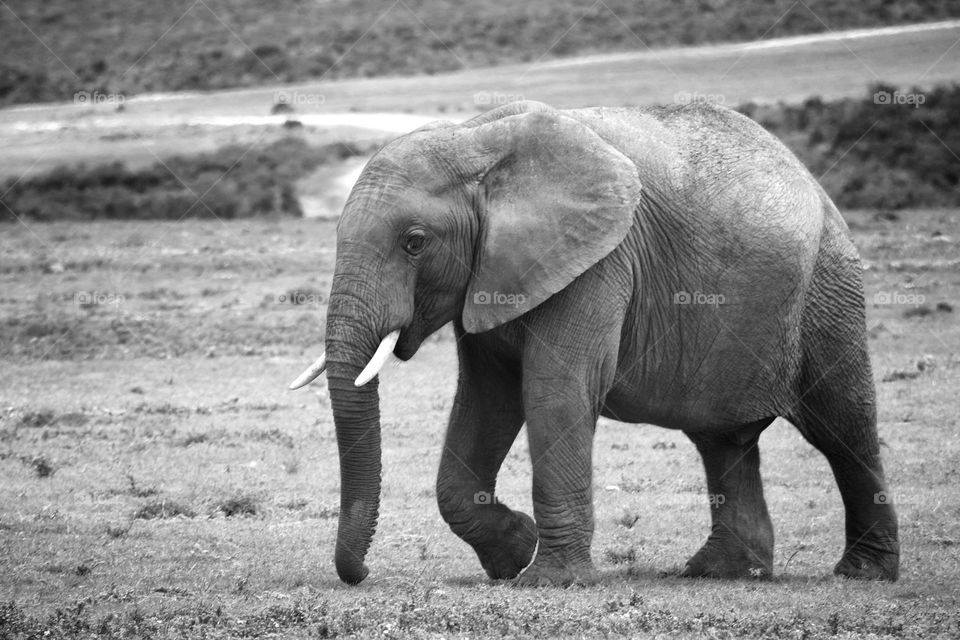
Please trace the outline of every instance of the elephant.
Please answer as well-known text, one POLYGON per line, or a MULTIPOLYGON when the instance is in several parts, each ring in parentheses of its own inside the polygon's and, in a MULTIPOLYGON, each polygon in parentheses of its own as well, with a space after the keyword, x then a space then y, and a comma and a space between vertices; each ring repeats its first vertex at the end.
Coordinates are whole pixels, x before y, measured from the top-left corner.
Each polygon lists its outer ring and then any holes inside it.
POLYGON ((898 519, 887 497, 876 423, 875 391, 867 345, 861 262, 839 211, 800 161, 760 125, 731 109, 703 103, 649 107, 558 109, 530 100, 503 105, 462 123, 432 123, 388 143, 370 159, 353 188, 338 222, 335 265, 327 311, 324 354, 290 386, 298 389, 325 371, 339 451, 341 498, 334 562, 341 581, 355 585, 369 575, 365 560, 377 524, 381 483, 381 440, 378 372, 391 353, 406 362, 429 335, 452 322, 460 370, 435 486, 440 513, 453 532, 473 547, 488 578, 529 586, 589 583, 599 578, 590 553, 593 534, 592 442, 599 417, 682 430, 702 456, 710 500, 711 529, 705 543, 679 571, 683 576, 729 578, 772 576, 774 533, 761 487, 759 434, 778 417, 788 420, 828 460, 844 505, 846 543, 833 573, 843 577, 895 581, 899 571, 898 519), (495 494, 498 469, 525 423, 532 466, 532 516, 508 508, 495 494))

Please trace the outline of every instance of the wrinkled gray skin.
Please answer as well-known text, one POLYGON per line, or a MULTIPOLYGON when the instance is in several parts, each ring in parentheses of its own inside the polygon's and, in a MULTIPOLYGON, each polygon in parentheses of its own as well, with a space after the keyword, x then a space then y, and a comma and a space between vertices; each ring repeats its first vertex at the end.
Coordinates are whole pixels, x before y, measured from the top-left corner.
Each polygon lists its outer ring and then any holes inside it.
POLYGON ((584 583, 597 577, 590 553, 594 524, 592 502, 592 441, 598 416, 684 430, 704 459, 709 493, 725 497, 711 508, 712 528, 706 543, 685 565, 687 576, 770 576, 774 538, 759 476, 758 436, 777 416, 785 417, 829 460, 846 510, 846 545, 834 573, 855 578, 896 580, 898 573, 897 519, 891 505, 874 496, 886 490, 878 447, 874 389, 866 344, 861 265, 838 211, 808 172, 779 142, 751 121, 731 111, 707 105, 661 108, 555 110, 540 103, 508 104, 462 125, 436 123, 391 142, 368 163, 348 201, 338 227, 337 257, 326 327, 328 380, 340 455, 342 493, 335 563, 342 581, 358 584, 369 573, 364 563, 378 515, 381 467, 378 380, 356 388, 353 381, 389 331, 402 331, 393 354, 407 361, 430 334, 452 320, 458 340, 460 375, 437 482, 439 509, 452 530, 474 548, 488 576, 527 585, 584 583), (533 470, 533 518, 482 498, 494 492, 498 471, 522 424, 527 423, 533 470))

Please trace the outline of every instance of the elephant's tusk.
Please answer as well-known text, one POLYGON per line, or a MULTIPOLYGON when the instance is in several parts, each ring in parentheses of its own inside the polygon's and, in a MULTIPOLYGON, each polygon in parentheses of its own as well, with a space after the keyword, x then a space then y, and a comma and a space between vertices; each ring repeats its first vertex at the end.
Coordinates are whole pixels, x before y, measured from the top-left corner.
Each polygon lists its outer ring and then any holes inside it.
POLYGON ((355 382, 355 386, 360 387, 364 385, 377 375, 386 362, 393 350, 399 338, 400 330, 395 330, 383 338, 383 339, 372 358, 357 378, 355 382))
POLYGON ((318 377, 326 369, 326 355, 324 353, 309 367, 289 385, 289 390, 296 390, 310 383, 318 377))

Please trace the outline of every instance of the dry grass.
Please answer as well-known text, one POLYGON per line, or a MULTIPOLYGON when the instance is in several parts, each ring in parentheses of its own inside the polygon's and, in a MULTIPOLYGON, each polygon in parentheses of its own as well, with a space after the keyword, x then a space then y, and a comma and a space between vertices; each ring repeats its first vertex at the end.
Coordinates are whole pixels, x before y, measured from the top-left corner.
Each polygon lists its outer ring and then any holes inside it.
MULTIPOLYGON (((774 578, 771 582, 682 580, 671 575, 704 541, 709 521, 704 478, 695 449, 680 432, 602 421, 595 445, 596 560, 604 574, 602 584, 587 588, 523 591, 487 582, 471 550, 448 531, 436 510, 433 483, 455 378, 454 344, 444 331, 411 362, 383 373, 384 485, 381 523, 370 554, 371 577, 357 589, 339 584, 331 563, 338 505, 337 454, 324 384, 294 394, 284 386, 320 348, 324 304, 284 305, 264 300, 293 290, 326 292, 332 268, 333 225, 314 221, 263 221, 39 225, 4 230, 0 278, 4 365, 0 374, 0 637, 394 637, 568 635, 605 636, 930 637, 960 635, 960 502, 957 497, 960 445, 955 396, 960 380, 960 329, 955 312, 910 313, 915 304, 873 304, 876 294, 922 295, 927 308, 960 303, 957 212, 908 212, 895 221, 866 212, 849 216, 864 257, 885 462, 902 522, 902 581, 892 585, 841 581, 829 574, 842 549, 843 511, 827 463, 786 423, 777 421, 761 439, 766 492, 778 538, 774 578), (73 303, 76 291, 122 292, 123 303, 82 308, 73 303), (58 333, 10 333, 8 328, 22 320, 77 329, 58 333), (54 471, 42 477, 33 461, 40 458, 54 471), (129 328, 122 342, 117 327, 129 328)), ((499 491, 509 505, 529 510, 530 468, 523 434, 505 464, 499 491)))

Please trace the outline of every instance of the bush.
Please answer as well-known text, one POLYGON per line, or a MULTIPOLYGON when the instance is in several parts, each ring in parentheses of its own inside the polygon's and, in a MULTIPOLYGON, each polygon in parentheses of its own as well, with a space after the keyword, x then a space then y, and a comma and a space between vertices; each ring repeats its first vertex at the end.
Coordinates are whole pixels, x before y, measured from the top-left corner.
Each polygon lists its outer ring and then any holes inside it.
POLYGON ((133 515, 133 520, 140 519, 146 520, 155 519, 164 519, 180 517, 192 518, 196 516, 196 512, 189 506, 174 500, 164 499, 148 502, 139 508, 133 515))
POLYGON ((0 207, 0 220, 15 221, 14 212, 21 218, 43 221, 109 219, 173 219, 214 217, 228 219, 267 215, 301 216, 302 212, 294 185, 295 181, 320 165, 370 151, 370 147, 356 149, 343 144, 312 147, 299 138, 283 138, 255 152, 234 144, 208 154, 175 157, 141 170, 129 170, 120 162, 87 167, 59 167, 44 175, 17 181, 11 179, 0 185, 4 207, 0 207))
POLYGON ((779 105, 774 108, 745 105, 739 109, 786 142, 820 181, 839 207, 897 209, 913 207, 944 207, 960 205, 960 127, 960 85, 940 86, 928 91, 915 88, 904 90, 888 85, 878 84, 871 87, 863 98, 826 102, 813 98, 798 106, 779 105))

